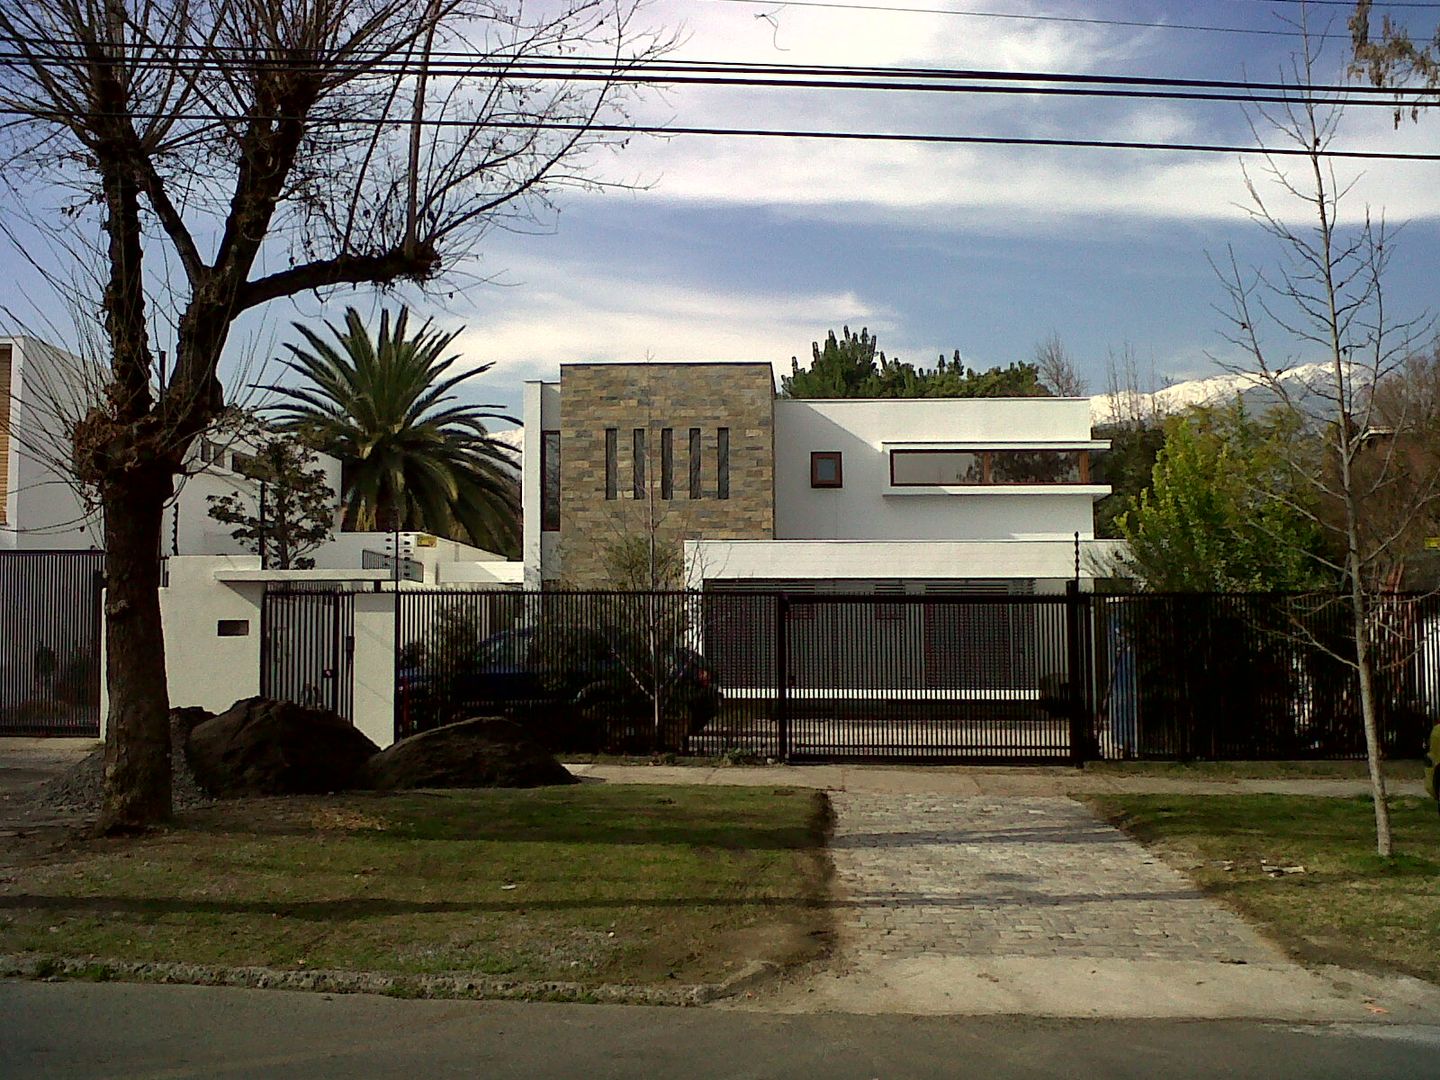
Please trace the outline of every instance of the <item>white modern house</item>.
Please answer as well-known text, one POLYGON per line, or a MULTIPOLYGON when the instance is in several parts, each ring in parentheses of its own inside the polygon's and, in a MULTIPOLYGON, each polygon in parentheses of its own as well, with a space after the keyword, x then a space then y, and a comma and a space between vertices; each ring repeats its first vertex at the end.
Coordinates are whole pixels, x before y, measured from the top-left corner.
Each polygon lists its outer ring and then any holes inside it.
MULTIPOLYGON (((59 464, 68 443, 67 429, 81 414, 90 396, 82 358, 32 337, 0 337, 0 550, 85 550, 103 547, 103 527, 98 509, 84 502, 73 480, 59 464)), ((236 494, 257 513, 261 499, 261 483, 248 473, 246 464, 256 449, 253 438, 213 433, 200 438, 191 449, 162 525, 162 555, 240 555, 246 552, 227 527, 210 516, 210 498, 236 494)), ((335 496, 334 523, 338 530, 340 518, 340 464, 335 458, 317 454, 317 462, 335 496)))
POLYGON ((1092 438, 1089 399, 1031 398, 805 400, 776 398, 768 364, 615 364, 562 366, 559 383, 527 383, 524 407, 525 584, 606 584, 590 549, 610 536, 653 532, 662 543, 683 543, 686 585, 708 589, 774 589, 826 593, 992 593, 1021 595, 1062 591, 1067 580, 1085 578, 1114 545, 1094 537, 1094 503, 1111 489, 1090 481, 1090 458, 1109 444, 1092 438))

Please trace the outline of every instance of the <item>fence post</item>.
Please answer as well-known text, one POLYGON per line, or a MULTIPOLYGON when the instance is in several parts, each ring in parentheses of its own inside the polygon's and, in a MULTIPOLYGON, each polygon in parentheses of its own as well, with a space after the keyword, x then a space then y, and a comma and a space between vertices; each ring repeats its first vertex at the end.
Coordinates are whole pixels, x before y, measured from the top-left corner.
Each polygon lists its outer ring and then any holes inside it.
POLYGON ((781 592, 777 595, 776 614, 776 662, 775 667, 777 682, 776 713, 780 761, 788 761, 790 754, 790 740, 788 706, 788 621, 789 597, 781 592))
POLYGON ((1085 654, 1082 645, 1084 599, 1080 591, 1080 582, 1070 579, 1066 584, 1066 607, 1069 735, 1072 765, 1082 767, 1088 754, 1088 735, 1084 721, 1086 714, 1086 695, 1082 680, 1085 654))

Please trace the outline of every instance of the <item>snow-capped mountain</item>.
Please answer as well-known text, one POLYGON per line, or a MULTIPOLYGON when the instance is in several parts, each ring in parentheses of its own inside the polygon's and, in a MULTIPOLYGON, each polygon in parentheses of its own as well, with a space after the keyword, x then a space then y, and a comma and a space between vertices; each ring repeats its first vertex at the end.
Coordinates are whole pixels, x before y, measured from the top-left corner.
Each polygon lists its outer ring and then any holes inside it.
POLYGON ((522 428, 514 428, 505 430, 491 432, 490 436, 497 441, 515 450, 514 456, 518 467, 523 459, 523 443, 524 433, 522 428))
MULTIPOLYGON (((1218 404, 1241 399, 1247 407, 1262 410, 1275 403, 1281 390, 1308 410, 1321 406, 1333 393, 1334 379, 1332 367, 1325 362, 1298 365, 1278 373, 1272 382, 1252 373, 1220 373, 1210 377, 1179 382, 1154 392, 1128 391, 1095 395, 1090 398, 1092 423, 1100 425, 1138 417, 1158 419, 1197 405, 1218 404)), ((1353 373, 1359 379, 1361 371, 1353 373)))

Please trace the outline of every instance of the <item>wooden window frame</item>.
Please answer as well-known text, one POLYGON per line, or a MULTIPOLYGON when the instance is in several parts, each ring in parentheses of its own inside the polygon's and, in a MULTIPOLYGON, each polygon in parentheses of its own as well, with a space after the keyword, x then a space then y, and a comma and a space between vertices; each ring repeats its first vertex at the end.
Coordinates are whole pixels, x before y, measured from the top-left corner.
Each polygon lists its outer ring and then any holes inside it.
MULTIPOLYGON (((937 449, 933 450, 911 449, 895 449, 889 451, 889 478, 891 487, 904 488, 965 487, 973 486, 1016 487, 1039 486, 1062 488, 1091 484, 1090 455, 1089 449, 1075 449, 1057 448, 1054 452, 1078 455, 1078 480, 1049 484, 1030 482, 997 482, 993 480, 993 453, 1004 452, 1010 448, 1001 447, 985 449, 937 449), (970 454, 979 457, 981 466, 981 479, 979 484, 951 484, 920 482, 900 482, 895 479, 895 456, 908 454, 970 454)), ((814 478, 812 465, 812 487, 814 478)))
POLYGON ((810 456, 810 487, 821 489, 838 489, 843 488, 843 459, 842 452, 836 451, 813 451, 810 456), (821 480, 818 474, 818 465, 826 461, 833 461, 835 468, 835 478, 831 481, 821 480))

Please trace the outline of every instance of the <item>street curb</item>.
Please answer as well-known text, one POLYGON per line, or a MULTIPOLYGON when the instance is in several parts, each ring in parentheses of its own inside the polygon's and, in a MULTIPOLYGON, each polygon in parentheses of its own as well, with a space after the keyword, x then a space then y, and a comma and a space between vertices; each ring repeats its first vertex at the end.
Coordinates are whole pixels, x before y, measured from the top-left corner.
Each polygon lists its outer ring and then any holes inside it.
POLYGON ((731 997, 773 977, 780 967, 772 962, 753 961, 722 982, 661 987, 630 984, 586 984, 566 981, 505 979, 489 976, 445 975, 392 975, 374 972, 318 969, 294 970, 256 966, 232 967, 166 962, 103 960, 91 957, 27 955, 0 955, 0 977, 40 980, 77 979, 100 982, 121 981, 336 993, 363 993, 412 998, 576 1002, 684 1007, 699 1005, 731 997))

